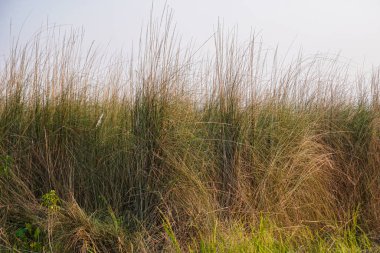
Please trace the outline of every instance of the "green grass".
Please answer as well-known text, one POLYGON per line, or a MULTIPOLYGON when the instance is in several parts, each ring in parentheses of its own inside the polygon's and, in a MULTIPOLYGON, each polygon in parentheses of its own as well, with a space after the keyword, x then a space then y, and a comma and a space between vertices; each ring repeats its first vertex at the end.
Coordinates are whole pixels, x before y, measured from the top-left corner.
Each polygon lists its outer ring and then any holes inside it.
POLYGON ((275 64, 277 55, 273 55, 273 64, 254 40, 247 44, 239 44, 234 36, 223 34, 222 28, 218 28, 215 37, 215 55, 204 60, 193 51, 181 47, 170 24, 171 16, 164 14, 162 23, 153 21, 141 42, 138 55, 125 61, 114 61, 106 69, 99 67, 103 58, 92 51, 82 52, 78 34, 39 36, 23 47, 15 45, 1 72, 0 89, 0 251, 17 252, 33 251, 50 252, 340 252, 358 252, 378 249, 380 226, 380 138, 379 73, 375 71, 365 84, 366 92, 355 88, 355 78, 346 78, 343 66, 325 59, 297 60, 285 68, 275 64))

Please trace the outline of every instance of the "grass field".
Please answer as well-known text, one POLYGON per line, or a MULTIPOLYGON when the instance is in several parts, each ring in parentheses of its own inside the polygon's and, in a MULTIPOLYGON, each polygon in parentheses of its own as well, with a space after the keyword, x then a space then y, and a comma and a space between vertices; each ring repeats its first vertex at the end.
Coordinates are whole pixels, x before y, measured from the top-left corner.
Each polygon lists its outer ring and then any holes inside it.
POLYGON ((224 33, 220 26, 214 36, 215 50, 213 55, 201 56, 190 46, 182 47, 170 21, 171 15, 164 15, 162 23, 153 21, 143 35, 133 57, 105 57, 94 50, 81 48, 81 35, 74 32, 63 35, 52 31, 39 34, 34 40, 25 45, 15 43, 0 75, 0 252, 11 252, 333 252, 369 252, 378 250, 380 227, 380 72, 352 77, 338 60, 319 56, 308 58, 298 57, 287 65, 281 64, 275 53, 266 52, 254 36, 247 42, 239 42, 233 32, 224 33))

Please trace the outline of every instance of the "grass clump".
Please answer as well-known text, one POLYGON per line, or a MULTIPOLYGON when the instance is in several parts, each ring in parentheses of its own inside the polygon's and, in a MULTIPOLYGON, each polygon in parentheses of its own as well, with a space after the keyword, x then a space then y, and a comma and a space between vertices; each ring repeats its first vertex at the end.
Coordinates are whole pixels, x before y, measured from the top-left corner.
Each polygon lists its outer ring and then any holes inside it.
POLYGON ((234 36, 224 34, 220 26, 215 33, 215 56, 204 60, 189 49, 183 49, 171 25, 171 15, 165 12, 159 21, 150 23, 137 53, 125 64, 115 60, 105 71, 96 53, 90 50, 84 54, 80 46, 80 35, 73 33, 58 37, 54 34, 41 35, 23 47, 15 45, 1 73, 0 86, 0 243, 2 251, 15 252, 31 251, 42 252, 269 252, 357 252, 377 249, 380 229, 379 172, 380 161, 379 120, 379 72, 373 72, 366 91, 352 88, 355 84, 337 63, 322 58, 298 59, 287 67, 276 65, 276 54, 270 64, 254 37, 246 44, 239 44, 234 36))

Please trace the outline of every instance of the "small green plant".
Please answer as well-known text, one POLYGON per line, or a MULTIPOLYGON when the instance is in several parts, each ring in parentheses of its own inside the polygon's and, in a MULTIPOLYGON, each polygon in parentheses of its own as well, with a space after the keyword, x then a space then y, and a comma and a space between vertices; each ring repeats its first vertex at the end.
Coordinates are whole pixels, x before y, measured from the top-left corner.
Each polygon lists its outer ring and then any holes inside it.
POLYGON ((10 169, 13 163, 13 160, 11 156, 7 155, 3 156, 0 156, 0 175, 9 176, 10 172, 10 169))
POLYGON ((25 223, 25 226, 20 228, 16 231, 15 235, 18 240, 17 248, 18 247, 19 247, 24 250, 30 250, 34 252, 42 252, 44 247, 43 248, 42 242, 41 229, 37 226, 35 226, 30 223, 25 223))
POLYGON ((56 211, 59 209, 59 205, 61 201, 61 200, 57 194, 56 194, 55 190, 51 190, 51 191, 47 193, 42 196, 42 206, 46 207, 50 210, 48 211, 56 211))

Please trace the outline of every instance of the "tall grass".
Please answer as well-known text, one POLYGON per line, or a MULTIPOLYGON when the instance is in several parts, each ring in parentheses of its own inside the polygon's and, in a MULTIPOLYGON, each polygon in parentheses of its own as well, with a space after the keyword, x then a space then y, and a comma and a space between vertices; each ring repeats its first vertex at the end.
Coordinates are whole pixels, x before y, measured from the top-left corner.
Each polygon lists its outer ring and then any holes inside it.
POLYGON ((53 31, 42 33, 26 45, 15 44, 1 72, 0 93, 0 245, 9 251, 36 250, 47 252, 123 252, 186 251, 217 252, 358 251, 376 246, 380 229, 380 207, 379 70, 366 78, 350 78, 344 66, 335 60, 316 56, 310 59, 299 57, 287 66, 279 65, 276 53, 265 52, 254 36, 246 43, 239 43, 234 32, 225 34, 222 27, 218 27, 214 35, 215 55, 204 59, 189 47, 183 48, 173 27, 170 13, 164 12, 160 20, 151 22, 141 38, 138 52, 126 60, 115 57, 106 68, 104 62, 107 57, 100 55, 92 47, 86 52, 82 47, 82 35, 74 31, 63 35, 53 31), (52 189, 60 199, 57 209, 41 204, 52 189))

